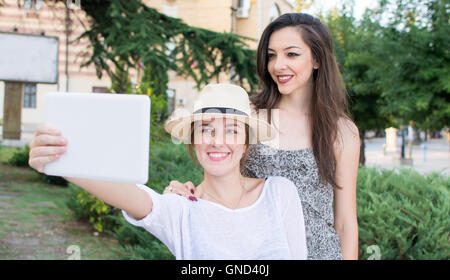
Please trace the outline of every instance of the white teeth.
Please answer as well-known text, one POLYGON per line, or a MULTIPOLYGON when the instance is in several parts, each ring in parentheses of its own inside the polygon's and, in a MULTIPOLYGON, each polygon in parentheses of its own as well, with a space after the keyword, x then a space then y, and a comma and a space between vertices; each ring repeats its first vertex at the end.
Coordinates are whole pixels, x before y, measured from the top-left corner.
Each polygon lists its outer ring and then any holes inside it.
POLYGON ((216 158, 227 156, 227 153, 209 153, 209 156, 216 158))
POLYGON ((287 80, 291 78, 291 76, 279 76, 279 79, 283 81, 286 80, 287 80))

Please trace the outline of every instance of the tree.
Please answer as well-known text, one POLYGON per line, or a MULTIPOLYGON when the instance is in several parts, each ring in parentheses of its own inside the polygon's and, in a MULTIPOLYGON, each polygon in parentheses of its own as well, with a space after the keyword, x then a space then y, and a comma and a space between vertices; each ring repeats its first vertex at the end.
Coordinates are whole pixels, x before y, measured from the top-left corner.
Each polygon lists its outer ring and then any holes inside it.
MULTIPOLYGON (((79 38, 88 38, 91 43, 90 49, 86 54, 88 58, 83 65, 95 65, 99 78, 104 70, 109 76, 114 77, 115 74, 107 64, 111 62, 118 68, 136 68, 141 62, 152 67, 152 79, 158 83, 164 83, 168 81, 167 70, 174 70, 178 75, 191 78, 195 81, 198 88, 232 68, 234 76, 242 86, 249 87, 250 92, 256 91, 257 85, 255 51, 247 48, 243 40, 247 38, 230 33, 219 33, 204 29, 192 27, 177 19, 164 15, 136 0, 123 1, 117 0, 93 1, 81 1, 81 7, 92 20, 90 26, 79 38), (124 61, 125 65, 121 66, 118 61, 124 61), (191 66, 195 60, 196 68, 191 66)), ((156 90, 154 94, 166 94, 156 90)))
POLYGON ((392 113, 405 125, 411 119, 424 130, 428 129, 440 129, 449 125, 450 107, 450 50, 449 4, 441 0, 396 0, 389 4, 395 8, 392 14, 394 15, 383 30, 382 37, 384 44, 383 51, 390 54, 384 57, 384 65, 378 64, 378 71, 383 82, 382 86, 383 96, 386 100, 386 111, 392 113))
POLYGON ((450 35, 448 5, 440 0, 379 0, 379 9, 367 10, 361 22, 356 22, 346 4, 338 14, 329 14, 326 20, 334 39, 336 55, 349 93, 352 115, 360 131, 362 141, 360 162, 364 163, 364 135, 366 130, 383 128, 389 125, 406 125, 411 119, 423 129, 439 129, 449 126, 450 106, 450 82, 449 63, 450 35))
POLYGON ((373 67, 375 64, 379 63, 379 58, 375 54, 374 49, 379 46, 379 39, 376 34, 380 26, 370 20, 367 13, 361 23, 357 24, 353 15, 352 9, 351 11, 345 5, 340 13, 336 10, 329 14, 325 20, 332 34, 335 48, 335 54, 347 88, 350 104, 350 112, 352 117, 359 129, 361 142, 360 151, 360 163, 365 164, 365 135, 366 131, 376 129, 382 129, 391 124, 392 117, 387 113, 383 109, 386 104, 383 98, 378 79, 378 74, 373 67))
POLYGON ((132 93, 131 82, 129 78, 128 67, 125 66, 125 62, 123 61, 119 61, 118 63, 120 67, 116 67, 115 71, 115 75, 111 76, 111 90, 116 93, 132 93))

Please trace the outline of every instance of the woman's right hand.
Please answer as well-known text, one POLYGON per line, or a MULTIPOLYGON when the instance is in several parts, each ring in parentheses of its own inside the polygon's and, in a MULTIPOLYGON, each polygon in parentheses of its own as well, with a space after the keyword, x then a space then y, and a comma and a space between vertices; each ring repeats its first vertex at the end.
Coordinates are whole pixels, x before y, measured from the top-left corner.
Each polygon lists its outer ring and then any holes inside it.
POLYGON ((39 126, 32 140, 29 145, 30 150, 29 155, 29 159, 28 163, 30 167, 41 173, 43 173, 45 165, 50 162, 57 160, 61 155, 67 151, 67 139, 62 136, 60 131, 55 127, 45 124, 40 126, 39 126))
POLYGON ((163 194, 167 194, 171 193, 176 194, 183 196, 192 201, 197 201, 197 199, 195 196, 195 187, 193 183, 189 181, 185 183, 184 184, 178 181, 175 180, 170 182, 169 186, 166 187, 163 193, 163 194))

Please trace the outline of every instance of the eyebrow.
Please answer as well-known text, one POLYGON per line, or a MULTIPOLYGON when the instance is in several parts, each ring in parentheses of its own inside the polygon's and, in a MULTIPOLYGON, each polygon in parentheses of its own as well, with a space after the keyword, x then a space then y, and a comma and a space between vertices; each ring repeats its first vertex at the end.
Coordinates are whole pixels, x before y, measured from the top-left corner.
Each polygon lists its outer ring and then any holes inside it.
MULTIPOLYGON (((225 127, 231 127, 229 126, 237 127, 241 127, 239 124, 235 123, 230 123, 225 125, 227 126, 225 127)), ((200 125, 199 125, 195 127, 200 127, 211 126, 210 123, 203 123, 200 125)))
MULTIPOLYGON (((297 46, 289 46, 285 48, 284 49, 284 50, 293 49, 293 48, 297 48, 301 50, 303 48, 301 48, 297 46)), ((268 48, 268 51, 274 51, 274 52, 276 51, 270 48, 268 48)))

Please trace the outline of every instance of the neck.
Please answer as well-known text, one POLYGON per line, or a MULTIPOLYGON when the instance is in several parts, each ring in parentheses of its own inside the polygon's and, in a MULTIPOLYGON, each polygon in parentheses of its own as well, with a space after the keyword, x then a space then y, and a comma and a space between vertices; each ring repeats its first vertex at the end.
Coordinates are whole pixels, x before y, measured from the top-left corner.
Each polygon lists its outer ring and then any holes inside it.
POLYGON ((310 87, 303 89, 297 91, 290 94, 283 94, 281 97, 277 107, 280 109, 296 115, 310 115, 310 109, 313 91, 312 84, 310 87))
POLYGON ((244 177, 240 173, 239 169, 221 176, 215 176, 204 172, 204 179, 198 187, 200 191, 202 197, 206 196, 215 200, 219 200, 223 203, 234 203, 242 196, 243 192, 244 177))

